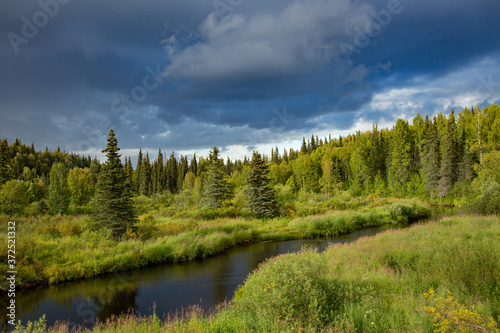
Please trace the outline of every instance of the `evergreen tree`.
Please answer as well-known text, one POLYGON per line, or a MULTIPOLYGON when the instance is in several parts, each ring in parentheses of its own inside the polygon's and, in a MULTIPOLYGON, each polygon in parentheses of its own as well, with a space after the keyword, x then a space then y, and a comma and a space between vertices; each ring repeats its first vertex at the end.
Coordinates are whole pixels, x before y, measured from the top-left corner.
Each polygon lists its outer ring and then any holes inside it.
POLYGON ((440 151, 438 138, 438 134, 435 121, 433 125, 426 117, 426 134, 425 143, 423 149, 422 163, 422 167, 421 171, 424 184, 424 186, 429 193, 431 197, 432 197, 437 188, 440 175, 440 151))
POLYGON ((194 153, 193 158, 191 161, 190 167, 190 171, 192 172, 194 176, 197 176, 198 174, 198 167, 197 163, 196 154, 195 155, 194 153))
POLYGON ((312 151, 316 150, 317 146, 316 141, 314 135, 312 135, 311 138, 310 146, 310 150, 312 151))
POLYGON ((129 185, 133 186, 133 176, 134 172, 130 156, 124 160, 126 161, 125 165, 125 170, 127 177, 127 181, 131 184, 129 185))
POLYGON ((175 157, 173 150, 167 163, 167 186, 169 191, 173 194, 177 193, 178 179, 178 170, 177 161, 175 157))
POLYGON ((161 193, 165 190, 166 184, 165 177, 164 162, 163 155, 161 151, 161 149, 159 149, 156 166, 155 172, 156 184, 156 193, 161 193))
POLYGON ((301 153, 307 153, 308 151, 305 139, 305 137, 303 137, 303 139, 301 149, 301 153))
POLYGON ((150 190, 151 188, 151 168, 148 151, 145 156, 143 160, 141 168, 139 183, 140 194, 143 195, 147 196, 151 194, 150 190))
POLYGON ((107 142, 107 147, 101 152, 106 153, 107 160, 101 170, 96 188, 96 193, 92 216, 92 220, 97 227, 110 229, 115 237, 122 235, 127 229, 132 227, 136 219, 133 206, 131 189, 130 185, 126 180, 127 177, 120 160, 119 150, 117 140, 111 128, 107 142))
POLYGON ((444 145, 443 152, 442 163, 441 161, 440 179, 438 185, 438 196, 443 197, 447 196, 454 183, 456 172, 456 149, 454 125, 454 118, 450 117, 448 121, 444 145))
POLYGON ((228 185, 224 177, 223 165, 222 160, 220 160, 218 156, 219 150, 215 145, 213 149, 209 154, 209 165, 207 173, 207 178, 205 188, 203 194, 203 202, 206 207, 214 208, 218 208, 222 206, 222 202, 227 198, 228 194, 228 185))
POLYGON ((260 217, 271 218, 276 215, 276 202, 274 190, 269 186, 268 169, 264 160, 258 152, 254 151, 249 171, 248 170, 246 181, 247 187, 246 191, 247 202, 247 206, 260 217))
POLYGON ((52 166, 50 173, 49 198, 48 202, 50 207, 51 212, 54 214, 64 214, 68 212, 69 205, 70 201, 70 192, 67 180, 67 171, 65 165, 62 163, 57 163, 52 166))
POLYGON ((134 175, 134 190, 136 194, 140 194, 141 173, 142 169, 142 164, 143 160, 142 149, 140 149, 139 152, 138 156, 137 165, 134 175))
POLYGON ((474 178, 474 174, 472 166, 473 164, 472 158, 469 146, 466 140, 466 136, 465 129, 463 129, 457 146, 458 148, 458 164, 457 181, 470 181, 474 178))
POLYGON ((8 146, 6 141, 2 140, 0 140, 0 186, 9 180, 11 177, 9 158, 8 154, 9 152, 8 146))
POLYGON ((410 178, 412 169, 411 142, 410 129, 408 124, 405 120, 399 119, 398 120, 393 130, 391 143, 392 147, 392 151, 390 157, 390 165, 388 168, 388 181, 397 194, 402 194, 403 187, 410 178))

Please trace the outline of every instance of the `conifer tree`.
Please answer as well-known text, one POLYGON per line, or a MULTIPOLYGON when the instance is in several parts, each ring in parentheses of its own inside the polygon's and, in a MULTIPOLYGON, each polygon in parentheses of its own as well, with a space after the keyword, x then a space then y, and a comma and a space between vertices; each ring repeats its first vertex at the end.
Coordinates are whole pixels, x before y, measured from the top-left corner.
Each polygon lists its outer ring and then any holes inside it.
POLYGON ((308 151, 305 139, 305 137, 303 137, 303 139, 301 149, 301 153, 307 153, 308 151))
POLYGON ((411 154, 411 142, 409 125, 405 120, 399 119, 398 120, 393 130, 391 143, 392 145, 392 151, 390 155, 390 164, 388 170, 388 180, 393 189, 399 192, 403 189, 403 187, 409 179, 411 174, 412 161, 411 154))
POLYGON ((272 158, 272 162, 273 162, 279 165, 281 161, 280 155, 279 154, 279 150, 277 146, 276 146, 273 152, 272 158))
POLYGON ((68 212, 69 204, 71 199, 70 192, 67 180, 67 169, 63 163, 57 163, 52 166, 50 173, 49 198, 48 202, 50 209, 53 214, 64 214, 68 212))
POLYGON ((142 164, 143 160, 142 149, 139 150, 139 151, 136 169, 134 175, 134 186, 133 188, 136 194, 140 194, 140 186, 141 178, 142 164))
POLYGON ((474 174, 472 166, 473 165, 472 158, 469 145, 466 140, 466 136, 465 129, 463 129, 461 134, 457 145, 458 149, 458 155, 457 166, 458 170, 457 175, 457 181, 470 181, 474 178, 474 174))
POLYGON ((151 188, 151 168, 148 151, 145 156, 142 163, 140 177, 139 182, 140 194, 143 195, 147 196, 151 194, 150 190, 151 188))
POLYGON ((127 176, 127 180, 132 187, 133 185, 133 174, 134 170, 133 169, 131 160, 130 155, 127 159, 126 157, 125 171, 127 176))
POLYGON ((169 191, 173 194, 177 193, 178 179, 178 170, 177 161, 174 154, 173 150, 167 162, 167 186, 169 191))
POLYGON ((3 140, 0 140, 0 186, 9 180, 11 172, 10 171, 10 166, 8 154, 9 151, 7 143, 3 140))
POLYGON ((192 172, 194 176, 197 176, 198 174, 198 167, 197 163, 196 154, 195 155, 194 153, 193 158, 191 161, 190 167, 190 171, 192 172))
POLYGON ((130 185, 126 180, 126 175, 120 160, 119 150, 117 140, 111 128, 107 142, 107 147, 101 152, 106 153, 107 160, 101 170, 96 188, 92 218, 94 225, 100 228, 105 228, 110 229, 115 237, 122 235, 128 228, 131 228, 136 220, 132 199, 132 195, 130 185))
POLYGON ((247 188, 245 191, 247 199, 247 207, 254 212, 260 217, 271 218, 276 215, 276 202, 274 190, 269 185, 270 181, 268 177, 268 169, 263 158, 258 152, 254 151, 249 171, 248 171, 246 180, 247 188))
POLYGON ((421 169, 424 186, 429 192, 431 197, 432 197, 437 188, 440 175, 440 151, 438 138, 438 134, 436 126, 436 122, 432 123, 426 117, 426 134, 425 143, 423 148, 422 165, 422 169, 421 169))
POLYGON ((438 196, 443 197, 447 196, 454 183, 456 172, 456 145, 455 141, 454 120, 450 115, 447 126, 445 140, 443 150, 443 155, 441 164, 440 175, 440 179, 438 185, 438 196))
POLYGON ((213 149, 209 154, 209 165, 207 173, 207 178, 205 188, 203 194, 203 202, 206 207, 215 208, 219 208, 222 206, 222 202, 227 198, 228 194, 228 185, 224 177, 224 168, 222 160, 218 156, 219 150, 215 145, 213 149))
POLYGON ((164 162, 163 155, 161 151, 161 149, 159 149, 157 160, 155 173, 156 183, 156 193, 162 193, 165 189, 166 182, 165 179, 164 162))
POLYGON ((317 148, 316 141, 314 135, 312 135, 311 138, 310 146, 310 150, 313 151, 317 148))

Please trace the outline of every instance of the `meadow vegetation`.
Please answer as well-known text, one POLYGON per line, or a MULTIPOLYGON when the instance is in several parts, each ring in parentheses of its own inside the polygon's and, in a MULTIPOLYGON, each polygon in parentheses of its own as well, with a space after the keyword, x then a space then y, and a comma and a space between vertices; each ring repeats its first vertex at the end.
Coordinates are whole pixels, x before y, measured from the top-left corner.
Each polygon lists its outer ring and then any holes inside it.
MULTIPOLYGON (((112 235, 112 231, 100 228, 96 229, 89 216, 70 217, 66 216, 46 216, 21 219, 17 221, 17 240, 16 249, 18 261, 18 284, 22 287, 80 279, 90 278, 102 274, 125 270, 129 270, 159 263, 184 261, 212 256, 237 245, 256 241, 300 239, 344 234, 367 227, 371 227, 389 223, 408 222, 416 221, 430 216, 430 211, 423 203, 412 200, 394 200, 373 198, 367 200, 363 208, 357 210, 335 211, 304 217, 280 217, 269 219, 244 218, 237 216, 225 216, 226 212, 225 208, 196 211, 196 216, 185 215, 167 216, 143 214, 132 230, 128 230, 124 236, 118 239, 112 235)), ((6 238, 7 218, 3 218, 0 228, 2 238, 6 238)), ((0 267, 1 272, 7 272, 6 262, 1 262, 0 267)), ((6 257, 7 248, 1 248, 0 256, 6 257)))
MULTIPOLYGON (((272 258, 263 263, 249 276, 230 302, 206 313, 195 307, 183 313, 165 318, 155 316, 141 317, 129 314, 100 323, 87 332, 337 332, 499 332, 500 300, 500 217, 465 216, 449 218, 436 222, 418 224, 406 229, 392 230, 348 244, 336 244, 321 253, 305 248, 300 253, 283 255, 272 258)), ((61 323, 48 332, 64 332, 67 328, 61 323)), ((43 317, 38 323, 31 323, 31 328, 44 328, 43 317)), ((17 332, 32 332, 24 326, 18 326, 17 332)))

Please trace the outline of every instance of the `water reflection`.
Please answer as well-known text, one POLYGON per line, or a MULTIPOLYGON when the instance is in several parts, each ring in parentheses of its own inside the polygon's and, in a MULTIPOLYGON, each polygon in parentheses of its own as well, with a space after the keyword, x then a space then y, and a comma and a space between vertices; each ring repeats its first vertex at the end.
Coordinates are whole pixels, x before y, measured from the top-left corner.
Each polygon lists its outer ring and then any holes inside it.
MULTIPOLYGON (((158 315, 174 312, 195 304, 207 309, 227 299, 231 299, 235 290, 244 280, 263 260, 280 254, 299 251, 303 246, 311 246, 323 251, 329 244, 353 241, 364 236, 369 236, 388 229, 404 227, 400 225, 367 229, 350 234, 328 239, 302 240, 278 242, 265 242, 239 247, 212 258, 146 268, 132 272, 110 275, 82 281, 35 288, 18 292, 16 296, 17 308, 17 318, 24 322, 37 319, 45 313, 48 325, 52 325, 59 320, 90 327, 95 320, 104 321, 113 315, 124 313, 132 309, 136 314, 147 315, 152 314, 154 304, 158 315)), ((0 299, 0 307, 5 308, 7 299, 0 299)), ((6 323, 4 315, 2 315, 2 327, 6 323)))

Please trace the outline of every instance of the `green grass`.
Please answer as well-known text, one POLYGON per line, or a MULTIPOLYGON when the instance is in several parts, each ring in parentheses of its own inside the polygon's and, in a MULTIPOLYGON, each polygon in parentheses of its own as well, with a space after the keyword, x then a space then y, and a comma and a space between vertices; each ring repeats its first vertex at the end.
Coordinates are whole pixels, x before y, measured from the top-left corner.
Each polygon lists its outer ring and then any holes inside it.
MULTIPOLYGON (((161 320, 155 316, 141 318, 133 315, 122 316, 96 326, 91 332, 344 332, 430 332, 436 329, 425 307, 437 308, 436 303, 423 295, 432 288, 436 291, 436 296, 446 297, 449 290, 461 309, 468 309, 470 318, 483 318, 478 322, 491 323, 491 318, 498 323, 500 318, 500 217, 466 216, 444 219, 440 221, 416 225, 408 229, 390 230, 372 237, 362 238, 352 244, 335 244, 321 254, 307 248, 299 253, 278 256, 264 262, 252 273, 235 293, 233 300, 206 314, 196 308, 183 314, 161 320)), ((441 326, 449 328, 442 332, 453 332, 461 329, 465 332, 477 332, 464 326, 453 327, 448 318, 437 319, 441 326)), ((64 332, 64 325, 59 325, 52 332, 64 332)), ((445 309, 443 313, 458 314, 453 308, 445 309)), ((490 326, 491 333, 500 327, 490 326)))
MULTIPOLYGON (((118 240, 112 238, 109 232, 91 230, 88 216, 74 217, 47 217, 18 220, 16 224, 16 253, 18 274, 17 281, 20 288, 47 283, 53 283, 88 278, 117 271, 130 270, 154 264, 183 261, 212 256, 244 243, 268 240, 276 241, 338 235, 348 233, 362 228, 403 221, 413 221, 428 217, 430 213, 420 202, 405 200, 395 200, 380 207, 364 208, 358 211, 328 212, 320 215, 292 218, 288 217, 265 220, 237 218, 221 218, 210 220, 146 215, 142 217, 135 234, 118 240)), ((5 274, 7 267, 7 248, 3 246, 0 250, 0 274, 5 274)), ((1 241, 7 243, 7 219, 3 218, 0 225, 1 241)))

